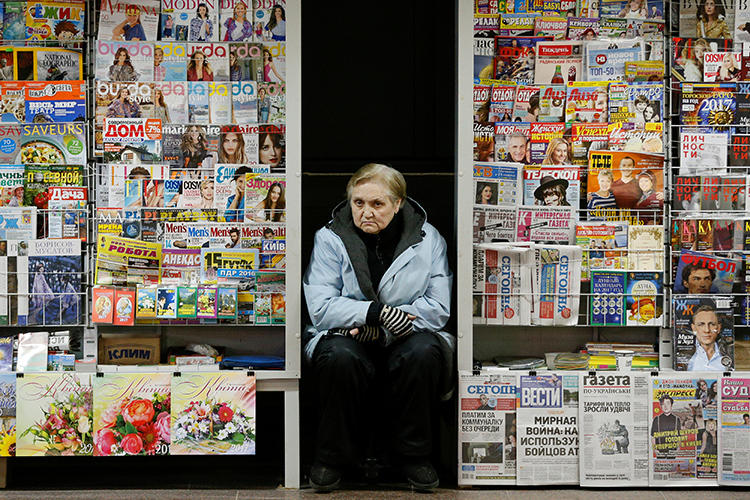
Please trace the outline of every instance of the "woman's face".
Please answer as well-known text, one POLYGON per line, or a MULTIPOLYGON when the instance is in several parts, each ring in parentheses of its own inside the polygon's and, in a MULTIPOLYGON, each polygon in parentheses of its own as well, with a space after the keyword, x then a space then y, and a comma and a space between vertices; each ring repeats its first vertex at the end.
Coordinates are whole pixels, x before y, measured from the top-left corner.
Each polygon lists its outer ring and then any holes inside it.
POLYGON ((200 17, 205 18, 207 17, 207 7, 202 5, 198 7, 198 10, 200 17))
POLYGON ((726 53, 723 58, 722 63, 723 67, 726 69, 732 69, 734 65, 732 53, 726 53))
POLYGON ((239 20, 244 19, 247 9, 244 3, 240 2, 238 2, 235 6, 234 12, 235 16, 235 18, 239 20))
POLYGON ((237 61, 237 58, 236 53, 233 52, 229 54, 230 65, 234 65, 237 61))
POLYGON ((127 59, 127 52, 124 50, 119 50, 117 54, 118 64, 124 64, 127 59))
POLYGON ((711 431, 715 431, 716 429, 716 421, 712 420, 708 420, 707 422, 706 420, 706 430, 711 431))
POLYGON ((282 148, 279 146, 274 146, 273 142, 270 135, 267 135, 263 144, 261 145, 259 153, 259 164, 277 165, 281 162, 282 148))
POLYGON ((214 187, 213 182, 209 181, 201 183, 201 195, 203 199, 208 200, 213 200, 214 196, 214 187))
POLYGON ((601 190, 605 191, 609 191, 609 190, 611 186, 611 181, 609 176, 607 175, 599 175, 598 178, 598 182, 601 190))
POLYGON ((282 19, 282 10, 280 7, 276 7, 274 10, 274 15, 277 21, 281 21, 282 19))
POLYGON ((646 108, 647 104, 645 101, 638 101, 635 106, 637 111, 640 113, 643 113, 646 108))
POLYGON ((640 9, 640 0, 631 0, 630 3, 630 8, 632 11, 636 11, 640 9))
POLYGON ((240 191, 244 193, 245 189, 245 174, 242 174, 237 177, 236 181, 236 186, 238 191, 240 191))
POLYGON ((653 109, 650 107, 652 106, 647 106, 643 111, 645 121, 649 121, 653 118, 654 114, 653 109))
POLYGON ((645 192, 651 191, 653 188, 653 184, 649 177, 645 176, 641 176, 639 179, 639 186, 642 191, 645 192))
POLYGON ((163 50, 160 48, 156 48, 154 52, 154 65, 157 66, 163 61, 163 50))
POLYGON ((549 206, 559 206, 561 202, 560 196, 556 190, 552 189, 548 189, 543 192, 544 205, 549 206))
POLYGON ((202 66, 204 62, 205 58, 205 56, 200 52, 196 52, 194 55, 194 59, 197 66, 202 66))
POLYGON ((235 133, 227 133, 224 138, 222 146, 224 153, 228 156, 232 156, 237 152, 239 144, 239 136, 235 133))
POLYGON ((277 185, 271 189, 271 190, 269 194, 270 195, 270 199, 272 203, 276 203, 278 201, 281 194, 281 187, 277 185))
POLYGON ((400 201, 393 202, 385 186, 376 180, 358 183, 352 190, 350 203, 353 219, 356 227, 368 234, 377 234, 388 226, 400 208, 400 201))
POLYGON ((695 58, 702 63, 705 50, 705 47, 701 44, 696 44, 694 48, 694 50, 695 58))
POLYGON ((161 90, 159 89, 155 89, 155 99, 156 101, 160 101, 161 100, 163 95, 161 90))
POLYGON ((197 144, 199 140, 200 136, 200 132, 198 128, 196 127, 191 127, 188 132, 188 136, 190 143, 195 144, 197 144))
POLYGON ((264 51, 263 54, 263 58, 264 62, 268 62, 270 59, 270 53, 266 51, 264 51))
POLYGON ((560 142, 555 148, 552 155, 552 159, 556 164, 560 164, 564 163, 567 157, 567 152, 568 148, 566 144, 560 142))
POLYGON ((587 40, 593 40, 595 36, 595 33, 592 31, 588 31, 585 36, 584 39, 587 40))
POLYGON ((119 96, 122 100, 126 100, 129 96, 129 90, 126 88, 124 88, 120 91, 119 96))
POLYGON ((712 16, 715 14, 716 8, 715 1, 713 0, 706 0, 705 5, 705 14, 708 16, 712 16))
POLYGON ((486 186, 482 189, 481 194, 481 199, 483 203, 488 203, 492 196, 492 190, 490 186, 486 186))
POLYGON ((700 381, 699 384, 699 388, 703 391, 707 390, 707 383, 704 381, 700 381))
POLYGON ((603 110, 607 108, 607 94, 602 92, 601 92, 597 94, 597 96, 595 104, 595 109, 598 110, 603 110))

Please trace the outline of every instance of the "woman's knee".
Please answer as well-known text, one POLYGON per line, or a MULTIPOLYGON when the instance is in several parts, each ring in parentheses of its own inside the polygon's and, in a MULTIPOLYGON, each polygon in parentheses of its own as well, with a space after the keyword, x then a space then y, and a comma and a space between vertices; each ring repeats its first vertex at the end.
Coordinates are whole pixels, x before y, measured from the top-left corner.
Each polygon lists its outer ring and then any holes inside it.
POLYGON ((352 338, 333 335, 322 339, 316 350, 313 364, 318 373, 324 373, 339 377, 346 377, 361 374, 371 377, 375 369, 362 346, 352 338))

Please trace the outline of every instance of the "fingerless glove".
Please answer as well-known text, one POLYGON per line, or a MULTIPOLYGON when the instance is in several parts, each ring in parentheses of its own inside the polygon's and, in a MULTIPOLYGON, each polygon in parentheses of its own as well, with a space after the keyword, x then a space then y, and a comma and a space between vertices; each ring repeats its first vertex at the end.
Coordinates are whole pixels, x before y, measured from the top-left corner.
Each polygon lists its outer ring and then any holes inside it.
POLYGON ((400 309, 386 305, 384 305, 379 318, 382 325, 388 329, 395 337, 401 337, 412 332, 413 328, 413 325, 407 314, 400 309))
POLYGON ((352 337, 356 340, 363 343, 368 342, 374 342, 380 338, 380 328, 377 326, 363 325, 358 327, 359 333, 352 337))

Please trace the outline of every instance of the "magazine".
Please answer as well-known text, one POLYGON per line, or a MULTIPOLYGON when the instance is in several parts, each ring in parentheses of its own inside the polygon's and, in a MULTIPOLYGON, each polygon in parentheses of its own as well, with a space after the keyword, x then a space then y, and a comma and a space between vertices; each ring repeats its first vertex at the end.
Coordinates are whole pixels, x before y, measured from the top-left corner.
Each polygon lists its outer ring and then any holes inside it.
POLYGON ((625 61, 644 60, 644 46, 642 40, 632 39, 631 40, 603 41, 588 41, 585 46, 586 52, 585 61, 587 81, 620 81, 625 80, 625 61))
POLYGON ((564 119, 565 110, 566 90, 564 85, 539 85, 539 112, 534 121, 545 122, 562 122, 564 119))
POLYGON ((530 140, 528 144, 528 150, 527 159, 529 163, 536 164, 551 164, 560 165, 572 163, 572 152, 569 144, 563 137, 565 130, 565 123, 550 123, 536 122, 530 124, 530 140))
POLYGON ((154 80, 154 47, 153 43, 137 42, 120 42, 101 40, 97 40, 96 65, 96 80, 125 82, 142 81, 148 82, 154 80))
POLYGON ((715 255, 687 250, 683 250, 680 254, 675 274, 674 289, 674 294, 722 294, 731 293, 735 277, 738 273, 738 262, 733 259, 720 257, 715 255))
POLYGON ((565 115, 565 122, 569 124, 572 123, 608 123, 608 82, 570 82, 567 87, 567 101, 565 115))
POLYGON ((734 310, 730 296, 706 295, 683 295, 673 298, 674 330, 674 369, 680 371, 728 371, 734 369, 734 310))
POLYGON ((628 19, 650 19, 664 21, 664 4, 663 0, 645 0, 637 3, 624 0, 601 0, 599 7, 599 12, 601 17, 616 17, 628 19))
POLYGON ((527 247, 495 243, 474 246, 473 300, 475 304, 474 322, 484 324, 517 325, 531 325, 532 300, 528 293, 532 291, 532 277, 531 273, 532 257, 531 250, 527 247))
POLYGON ((526 165, 524 169, 523 180, 523 205, 567 206, 578 207, 581 189, 580 176, 580 169, 576 166, 565 165, 561 166, 553 166, 549 165, 537 166, 526 165))
POLYGON ((647 123, 644 128, 639 128, 633 123, 621 123, 610 123, 609 130, 608 149, 612 151, 625 151, 651 153, 661 153, 664 151, 663 128, 663 123, 647 123))
POLYGON ((160 271, 162 245, 108 235, 99 235, 97 242, 97 253, 95 267, 95 283, 101 285, 129 286, 158 283, 160 271))
POLYGON ((231 117, 228 123, 270 123, 271 98, 268 94, 269 89, 264 85, 263 87, 263 96, 260 98, 258 86, 254 81, 237 81, 231 83, 231 117))
POLYGON ((580 392, 579 413, 580 431, 580 486, 597 487, 632 487, 648 485, 648 447, 649 391, 650 379, 648 374, 632 372, 580 373, 580 392))
POLYGON ((495 485, 500 484, 516 485, 516 460, 517 456, 516 429, 516 375, 511 373, 474 375, 468 372, 461 372, 459 376, 460 422, 459 472, 458 479, 460 485, 479 484, 495 485))
MULTIPOLYGON (((498 31, 492 32, 491 37, 475 37, 473 40, 473 76, 475 84, 484 79, 491 79, 494 75, 494 66, 495 46, 494 37, 498 35, 498 31)), ((248 75, 247 79, 252 79, 258 81, 263 81, 263 68, 262 59, 254 58, 256 70, 248 75)), ((230 52, 232 47, 235 44, 230 44, 230 52)), ((243 64, 252 64, 249 61, 243 64)), ((249 74, 242 72, 243 76, 249 74)), ((242 65, 242 58, 239 63, 242 65)), ((495 17, 496 22, 498 17, 495 17)))
POLYGON ((515 207, 520 204, 523 198, 522 184, 522 164, 499 162, 497 163, 475 163, 474 167, 475 201, 476 205, 509 206, 515 207))
POLYGON ((229 81, 229 56, 228 45, 217 43, 187 43, 188 50, 187 69, 187 80, 207 82, 212 81, 229 81))
POLYGON ((541 13, 534 13, 530 12, 526 13, 519 13, 516 10, 516 13, 500 13, 499 18, 499 35, 504 36, 533 36, 535 22, 535 18, 541 16, 541 13))
MULTIPOLYGON (((704 73, 704 54, 707 52, 731 52, 733 49, 733 40, 729 39, 713 38, 706 38, 700 37, 694 38, 672 37, 672 76, 675 81, 702 82, 704 73)), ((694 37, 696 33, 690 33, 687 37, 694 37)), ((695 22, 695 15, 690 21, 695 22)))
POLYGON ((508 242, 515 241, 516 235, 517 211, 515 206, 511 207, 475 206, 473 212, 473 243, 508 242))
POLYGON ((16 99, 8 108, 3 95, 3 102, 4 112, 2 116, 4 122, 8 112, 15 111, 14 114, 23 113, 25 119, 17 121, 28 123, 39 123, 83 122, 86 118, 86 109, 85 88, 82 81, 62 81, 54 83, 42 82, 24 82, 21 106, 16 99))
POLYGON ((587 222, 579 221, 576 226, 576 245, 582 248, 582 281, 589 281, 589 269, 627 269, 628 222, 587 222))
POLYGON ((255 37, 256 41, 286 41, 286 27, 285 18, 286 0, 257 0, 253 2, 253 6, 255 37))
POLYGON ((577 373, 551 372, 540 372, 532 375, 519 375, 518 384, 517 434, 518 444, 517 485, 579 484, 579 445, 578 416, 579 386, 577 373))
POLYGON ((573 241, 575 228, 576 212, 574 208, 569 206, 519 206, 517 213, 517 236, 516 241, 525 242, 569 244, 573 241))
POLYGON ((575 41, 582 40, 590 40, 598 38, 599 34, 599 18, 593 17, 567 17, 568 27, 567 39, 575 41))
POLYGON ((728 160, 728 143, 729 137, 727 133, 719 132, 714 133, 694 131, 690 129, 683 129, 680 133, 680 152, 679 175, 693 175, 712 172, 718 174, 726 171, 728 160))
MULTIPOLYGON (((494 146, 493 156, 496 162, 501 162, 505 161, 519 163, 530 163, 530 124, 518 122, 498 122, 493 125, 491 123, 488 127, 493 127, 492 145, 494 146)), ((474 138, 479 140, 478 147, 483 148, 490 141, 484 137, 484 127, 475 125, 475 130, 479 129, 482 135, 474 138)), ((484 154, 483 149, 474 152, 484 154)))
POLYGON ((736 99, 735 95, 737 83, 681 83, 681 89, 682 95, 679 112, 681 125, 700 125, 723 126, 733 124, 735 119, 736 99))
POLYGON ((48 226, 47 237, 53 239, 80 239, 86 242, 87 234, 87 191, 85 187, 65 186, 54 186, 48 188, 47 196, 49 212, 47 219, 48 226))
POLYGON ((714 395, 718 384, 717 377, 707 374, 696 373, 682 376, 675 375, 652 377, 651 388, 651 438, 649 448, 650 485, 691 486, 715 486, 717 482, 716 472, 717 456, 717 403, 714 395))
POLYGON ((704 52, 703 82, 734 82, 738 81, 741 68, 741 60, 742 56, 741 52, 704 52))
MULTIPOLYGON (((229 68, 231 81, 251 81, 260 82, 264 81, 263 46, 259 43, 229 43, 229 68)), ((474 78, 490 78, 492 70, 492 61, 494 53, 494 35, 493 38, 479 39, 474 39, 475 64, 479 66, 478 73, 484 68, 489 67, 486 75, 477 73, 474 78)))
POLYGON ((718 421, 719 425, 718 454, 719 459, 718 470, 718 481, 720 485, 729 485, 746 486, 750 478, 744 471, 746 467, 743 457, 746 450, 744 443, 750 424, 750 380, 746 374, 735 374, 730 377, 724 375, 719 381, 718 421))
POLYGON ((625 78, 627 83, 644 82, 663 81, 665 76, 665 66, 663 61, 659 60, 648 60, 644 61, 625 61, 625 78))
POLYGON ((636 84, 614 83, 609 84, 609 122, 627 122, 635 124, 639 128, 645 128, 646 124, 662 124, 664 115, 663 103, 664 99, 664 84, 647 82, 636 84))
POLYGON ((255 423, 256 395, 256 377, 243 371, 228 371, 212 373, 186 373, 172 378, 171 405, 174 418, 174 430, 170 447, 170 455, 255 455, 256 428, 255 423))
POLYGON ((572 150, 572 163, 580 166, 585 170, 585 166, 588 165, 589 152, 608 148, 610 136, 610 125, 606 123, 574 123, 572 126, 571 144, 572 150))
POLYGON ((492 124, 483 124, 474 122, 473 127, 473 136, 474 140, 473 151, 473 161, 492 162, 496 160, 494 151, 495 149, 494 139, 495 133, 495 126, 492 124))
POLYGON ((19 80, 50 81, 83 80, 83 64, 81 51, 58 48, 44 47, 40 48, 15 48, 14 79, 19 80))
POLYGON ((534 302, 532 312, 532 324, 548 326, 572 326, 578 324, 580 296, 582 249, 577 246, 571 246, 559 245, 534 245, 533 288, 534 302))
POLYGON ((583 75, 582 71, 583 57, 583 43, 579 41, 540 41, 537 45, 537 49, 533 83, 560 85, 578 81, 583 75))
POLYGON ((628 269, 632 271, 639 271, 660 270, 664 270, 664 227, 660 225, 634 225, 630 224, 628 231, 628 269))
POLYGON ((75 40, 83 40, 86 21, 85 16, 85 6, 83 2, 71 1, 60 2, 47 0, 45 1, 27 5, 26 14, 26 39, 33 41, 47 41, 58 40, 65 43, 75 40))
POLYGON ((14 41, 25 40, 26 35, 25 31, 26 21, 26 13, 28 2, 4 2, 2 11, 3 17, 3 22, 2 39, 6 41, 14 41))
POLYGON ((100 9, 99 28, 96 37, 101 40, 128 41, 153 41, 157 40, 160 7, 159 0, 102 0, 100 9))
POLYGON ((626 271, 612 270, 591 269, 590 274, 591 288, 590 311, 590 325, 595 326, 623 326, 625 322, 626 312, 624 299, 626 286, 626 271))
POLYGON ((526 37, 512 36, 497 36, 495 40, 494 70, 493 77, 498 80, 513 81, 523 85, 535 83, 534 71, 535 51, 538 42, 551 40, 551 37, 541 36, 526 37))
MULTIPOLYGON (((254 40, 253 13, 253 3, 245 0, 226 0, 219 2, 219 18, 220 22, 219 33, 219 40, 227 42, 250 42, 254 40)), ((257 2, 258 9, 261 9, 261 3, 257 2)))
POLYGON ((187 67, 186 62, 188 59, 186 43, 154 43, 153 56, 153 69, 154 81, 163 81, 184 82, 187 78, 187 67))
POLYGON ((556 40, 565 40, 568 27, 567 18, 558 16, 543 16, 535 18, 534 33, 535 36, 550 36, 556 40))

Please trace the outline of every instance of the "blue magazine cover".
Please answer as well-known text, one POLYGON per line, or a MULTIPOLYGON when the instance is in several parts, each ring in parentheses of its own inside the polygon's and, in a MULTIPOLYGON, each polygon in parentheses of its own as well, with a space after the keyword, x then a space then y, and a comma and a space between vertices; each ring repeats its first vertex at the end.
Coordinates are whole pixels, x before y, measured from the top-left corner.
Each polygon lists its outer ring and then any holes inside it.
POLYGON ((81 323, 82 302, 81 291, 81 275, 83 271, 80 239, 41 239, 43 240, 29 240, 28 255, 29 289, 29 304, 28 325, 75 325, 81 323))

